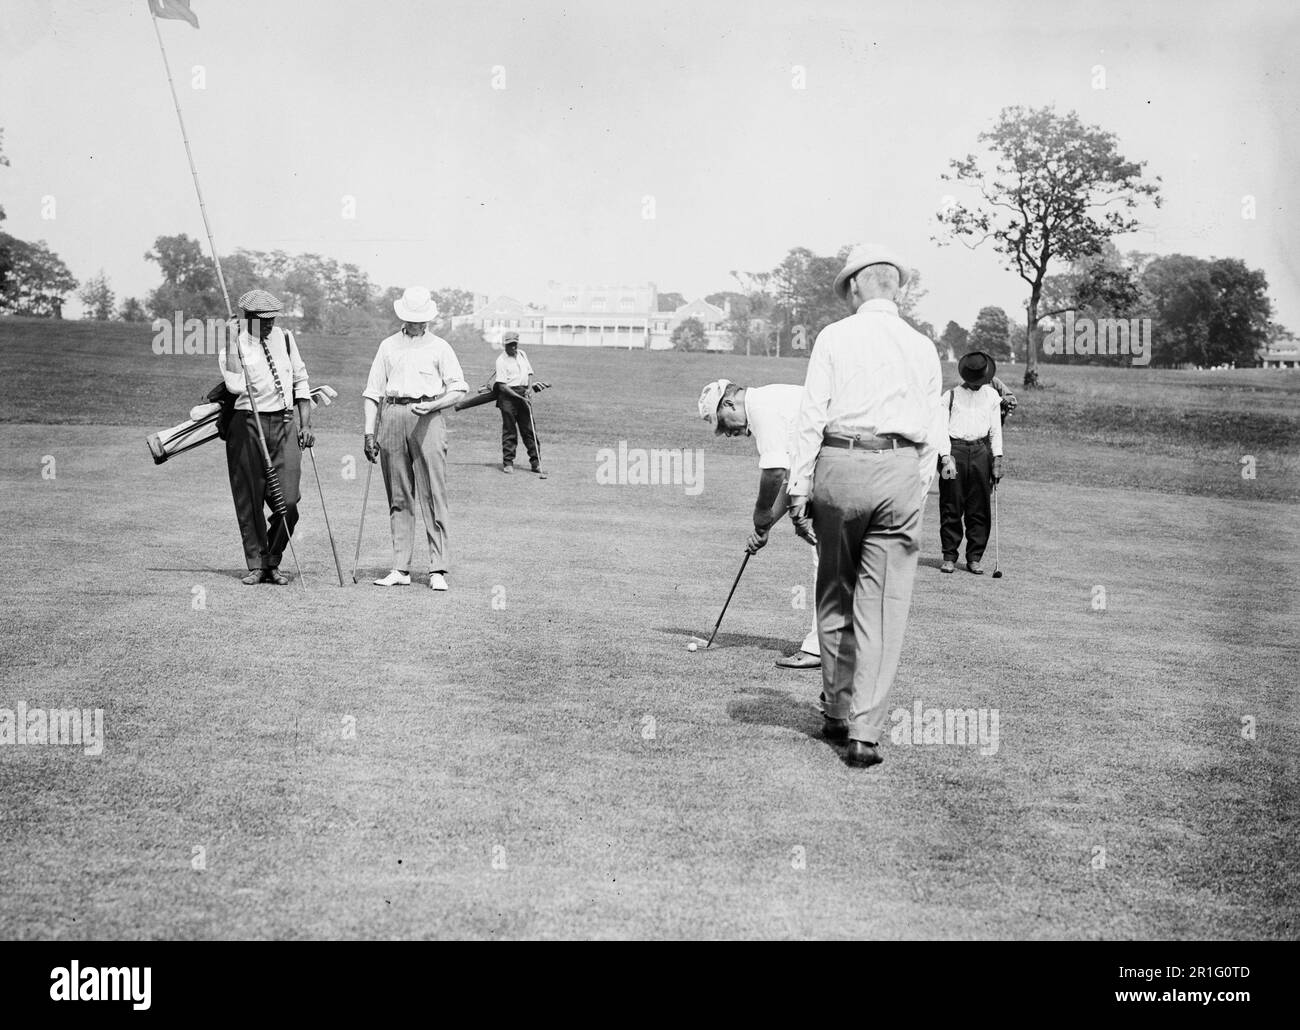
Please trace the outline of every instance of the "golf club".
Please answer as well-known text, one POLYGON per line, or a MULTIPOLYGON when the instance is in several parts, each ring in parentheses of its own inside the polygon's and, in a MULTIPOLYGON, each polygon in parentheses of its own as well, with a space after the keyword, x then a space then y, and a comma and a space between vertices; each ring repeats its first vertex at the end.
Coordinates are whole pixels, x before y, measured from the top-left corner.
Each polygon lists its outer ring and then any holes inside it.
POLYGON ((993 487, 994 525, 995 557, 995 567, 991 577, 995 579, 1002 578, 1002 573, 1000 569, 1000 540, 997 495, 997 484, 995 483, 993 487))
POLYGON ((323 494, 323 489, 314 455, 313 447, 307 447, 307 453, 309 454, 322 505, 322 511, 336 568, 340 587, 344 587, 344 580, 336 544, 329 521, 323 494))
POLYGON ((733 596, 750 557, 750 553, 746 551, 740 567, 733 582, 732 586, 722 610, 710 636, 705 645, 705 651, 709 648, 713 642, 720 627, 723 618, 733 596))
POLYGON ((540 479, 547 479, 547 473, 541 470, 541 443, 538 431, 535 413, 531 398, 533 391, 530 387, 525 395, 525 402, 528 408, 533 431, 535 445, 538 458, 539 471, 538 475, 540 479))
MULTIPOLYGON (((357 584, 357 574, 362 544, 365 518, 368 504, 368 496, 375 463, 366 458, 367 473, 363 495, 363 499, 356 546, 352 576, 353 584, 357 584)), ((375 432, 376 440, 383 415, 383 406, 381 402, 376 417, 375 432)))

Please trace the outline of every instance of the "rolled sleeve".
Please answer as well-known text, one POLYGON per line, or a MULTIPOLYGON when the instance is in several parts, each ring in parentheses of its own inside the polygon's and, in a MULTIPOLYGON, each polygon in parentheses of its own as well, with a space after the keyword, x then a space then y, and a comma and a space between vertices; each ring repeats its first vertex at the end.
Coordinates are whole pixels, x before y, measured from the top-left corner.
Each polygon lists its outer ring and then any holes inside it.
POLYGON ((788 495, 807 497, 811 491, 813 471, 827 423, 832 379, 828 346, 823 345, 826 335, 824 329, 814 344, 800 402, 795 438, 795 451, 791 461, 788 495))
POLYGON ((370 369, 366 385, 362 396, 378 404, 382 403, 386 386, 387 378, 384 355, 384 345, 381 343, 370 369))
POLYGON ((242 395, 247 392, 246 378, 242 369, 242 365, 235 370, 228 369, 227 348, 223 345, 218 352, 218 365, 227 390, 236 395, 242 395))
POLYGON ((463 371, 454 350, 444 341, 438 361, 438 369, 444 383, 445 392, 468 392, 468 385, 464 377, 463 371))
POLYGON ((994 392, 991 397, 989 413, 990 423, 990 440, 993 457, 1001 457, 1003 453, 1003 436, 1000 412, 1001 397, 994 392))
POLYGON ((295 401, 311 400, 311 391, 307 369, 299 351, 295 337, 289 336, 289 353, 293 386, 293 396, 295 401))

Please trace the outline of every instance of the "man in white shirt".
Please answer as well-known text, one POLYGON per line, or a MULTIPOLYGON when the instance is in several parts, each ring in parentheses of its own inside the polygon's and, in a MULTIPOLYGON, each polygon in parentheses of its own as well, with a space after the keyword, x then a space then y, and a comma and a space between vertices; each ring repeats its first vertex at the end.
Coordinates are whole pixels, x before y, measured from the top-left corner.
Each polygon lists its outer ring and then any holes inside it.
POLYGON ((947 423, 946 440, 939 445, 940 455, 951 454, 951 465, 940 480, 940 532, 943 555, 942 573, 954 573, 965 526, 967 568, 973 574, 982 575, 981 561, 989 536, 991 495, 994 484, 1000 481, 1003 449, 1001 409, 1002 397, 991 384, 996 370, 994 359, 985 352, 973 351, 963 356, 957 364, 962 385, 944 394, 941 406, 947 423))
POLYGON ((364 394, 365 422, 365 455, 370 462, 380 462, 388 498, 394 557, 392 571, 374 584, 382 586, 408 585, 415 544, 415 510, 418 505, 423 519, 430 553, 430 588, 441 591, 447 589, 447 537, 446 428, 444 412, 468 392, 461 366, 450 344, 427 329, 438 310, 427 288, 411 287, 394 304, 395 313, 403 323, 402 329, 382 341, 371 368, 364 394), (376 424, 381 404, 383 411, 377 435, 376 424))
POLYGON ((523 438, 524 445, 530 459, 531 471, 546 479, 540 467, 540 451, 536 436, 532 413, 527 397, 533 386, 534 372, 525 352, 519 349, 519 332, 507 332, 503 338, 503 352, 498 356, 490 385, 494 388, 497 406, 502 415, 502 472, 508 474, 512 472, 519 435, 523 438))
POLYGON ((933 343, 900 318, 895 299, 908 278, 907 266, 885 249, 864 243, 853 248, 833 287, 855 313, 822 329, 813 347, 800 405, 795 452, 788 490, 792 520, 799 535, 816 542, 818 553, 817 603, 827 738, 848 740, 846 763, 866 768, 882 761, 877 747, 887 719, 889 693, 898 667, 917 563, 925 467, 933 467, 934 439, 940 427, 941 367, 933 343))
MULTIPOLYGON (((731 437, 749 435, 753 437, 759 454, 760 481, 753 516, 753 530, 746 541, 746 549, 751 555, 766 545, 771 527, 784 515, 787 502, 786 487, 794 446, 794 433, 802 387, 788 384, 776 384, 760 387, 744 387, 723 378, 705 385, 699 399, 698 410, 701 418, 716 423, 715 434, 731 437)), ((795 653, 776 659, 776 665, 784 668, 819 669, 821 662, 814 605, 813 626, 795 653)), ((814 579, 816 574, 816 549, 812 548, 814 579)))
POLYGON ((290 581, 279 569, 281 558, 299 518, 301 450, 314 444, 311 422, 311 393, 308 374, 292 335, 274 325, 281 303, 267 291, 258 289, 246 292, 237 300, 244 317, 229 333, 217 359, 227 389, 237 396, 225 441, 229 479, 249 572, 241 581, 246 585, 265 583, 285 585, 290 581), (268 526, 265 510, 269 505, 266 471, 249 395, 250 389, 256 402, 268 453, 287 507, 283 515, 273 512, 268 526), (293 431, 295 405, 298 413, 298 431, 293 431))

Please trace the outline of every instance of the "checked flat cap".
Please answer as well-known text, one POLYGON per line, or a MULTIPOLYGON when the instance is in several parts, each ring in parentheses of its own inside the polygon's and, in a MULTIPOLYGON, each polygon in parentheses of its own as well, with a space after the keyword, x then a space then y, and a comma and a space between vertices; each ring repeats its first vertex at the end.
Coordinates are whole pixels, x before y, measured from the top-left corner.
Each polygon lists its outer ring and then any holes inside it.
POLYGON ((248 314, 276 314, 282 310, 282 303, 268 292, 261 289, 253 289, 240 296, 237 302, 241 310, 248 314))

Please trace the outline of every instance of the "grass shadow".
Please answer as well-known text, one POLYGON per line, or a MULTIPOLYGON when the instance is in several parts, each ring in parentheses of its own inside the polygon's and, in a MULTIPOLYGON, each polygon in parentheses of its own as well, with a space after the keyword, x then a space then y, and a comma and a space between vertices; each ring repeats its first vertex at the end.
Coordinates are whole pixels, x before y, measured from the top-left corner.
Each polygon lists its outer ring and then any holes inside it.
MULTIPOLYGON (((753 635, 720 632, 714 640, 711 651, 724 647, 735 647, 748 646, 777 651, 784 655, 792 653, 799 648, 797 644, 792 647, 789 640, 753 635)), ((711 631, 707 629, 702 632, 696 629, 675 627, 675 628, 659 627, 657 632, 694 638, 707 642, 711 631)))
POLYGON ((172 573, 203 574, 223 577, 237 580, 243 578, 250 570, 224 568, 224 569, 196 567, 148 567, 144 571, 154 573, 172 573))

